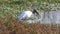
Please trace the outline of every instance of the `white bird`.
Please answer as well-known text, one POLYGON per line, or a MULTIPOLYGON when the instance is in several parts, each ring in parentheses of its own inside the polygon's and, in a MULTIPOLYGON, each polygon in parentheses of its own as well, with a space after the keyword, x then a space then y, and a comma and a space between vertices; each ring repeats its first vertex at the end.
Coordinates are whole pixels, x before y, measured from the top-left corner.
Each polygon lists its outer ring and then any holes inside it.
POLYGON ((38 14, 38 12, 34 9, 31 11, 25 11, 21 13, 22 14, 18 16, 18 20, 24 20, 29 18, 33 15, 31 14, 36 14, 34 13, 38 14))

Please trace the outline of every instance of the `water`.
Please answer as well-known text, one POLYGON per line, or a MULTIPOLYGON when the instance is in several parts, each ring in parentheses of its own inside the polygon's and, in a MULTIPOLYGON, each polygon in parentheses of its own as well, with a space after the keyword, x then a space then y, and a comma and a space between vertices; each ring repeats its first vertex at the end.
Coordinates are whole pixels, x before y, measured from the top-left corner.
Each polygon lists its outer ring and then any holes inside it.
POLYGON ((44 24, 47 23, 55 23, 53 24, 57 23, 55 24, 60 24, 60 10, 56 10, 58 11, 46 11, 48 12, 43 11, 39 12, 39 15, 35 15, 29 19, 28 20, 24 20, 27 21, 29 23, 35 23, 39 22, 44 24), (31 18, 32 18, 32 19, 31 20, 31 18))
POLYGON ((45 12, 44 17, 43 15, 44 19, 43 17, 42 22, 47 23, 53 23, 60 24, 60 11, 51 11, 49 12, 45 12))

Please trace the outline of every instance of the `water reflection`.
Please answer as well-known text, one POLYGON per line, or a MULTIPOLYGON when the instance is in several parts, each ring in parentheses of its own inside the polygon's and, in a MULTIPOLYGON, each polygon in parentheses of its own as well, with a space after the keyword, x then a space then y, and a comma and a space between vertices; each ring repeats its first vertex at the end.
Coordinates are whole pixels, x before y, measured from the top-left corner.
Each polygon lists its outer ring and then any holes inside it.
POLYGON ((39 16, 33 16, 36 18, 32 20, 31 19, 27 20, 29 23, 30 21, 30 23, 39 21, 41 23, 60 23, 60 10, 56 11, 52 11, 46 12, 42 12, 38 13, 41 15, 39 16))

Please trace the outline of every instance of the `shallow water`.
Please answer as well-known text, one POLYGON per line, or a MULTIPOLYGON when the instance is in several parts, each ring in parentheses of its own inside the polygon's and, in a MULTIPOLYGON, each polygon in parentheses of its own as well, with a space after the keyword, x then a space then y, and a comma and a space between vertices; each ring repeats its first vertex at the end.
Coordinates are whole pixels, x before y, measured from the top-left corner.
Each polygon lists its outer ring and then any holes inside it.
POLYGON ((38 15, 33 17, 34 18, 36 19, 31 20, 33 19, 26 20, 27 22, 32 23, 36 22, 45 23, 53 23, 60 24, 60 10, 56 10, 58 11, 52 11, 46 12, 42 12, 38 13, 41 15, 39 17, 38 15))

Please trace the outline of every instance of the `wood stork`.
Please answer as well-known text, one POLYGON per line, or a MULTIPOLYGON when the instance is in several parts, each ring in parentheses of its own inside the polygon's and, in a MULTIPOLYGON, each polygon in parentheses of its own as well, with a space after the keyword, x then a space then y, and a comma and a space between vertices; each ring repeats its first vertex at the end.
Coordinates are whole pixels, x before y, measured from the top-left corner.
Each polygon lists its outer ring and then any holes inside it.
POLYGON ((18 20, 24 20, 30 18, 32 14, 40 14, 34 9, 31 11, 25 11, 21 13, 18 17, 18 20))

